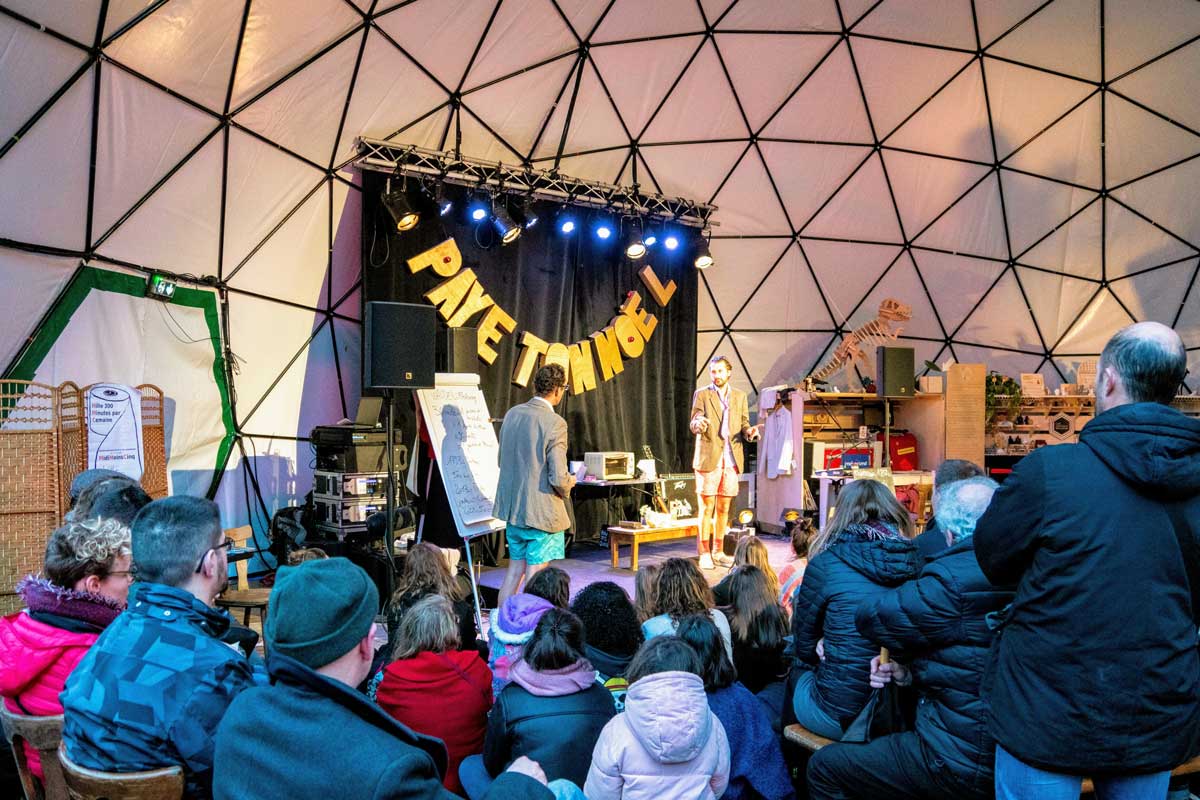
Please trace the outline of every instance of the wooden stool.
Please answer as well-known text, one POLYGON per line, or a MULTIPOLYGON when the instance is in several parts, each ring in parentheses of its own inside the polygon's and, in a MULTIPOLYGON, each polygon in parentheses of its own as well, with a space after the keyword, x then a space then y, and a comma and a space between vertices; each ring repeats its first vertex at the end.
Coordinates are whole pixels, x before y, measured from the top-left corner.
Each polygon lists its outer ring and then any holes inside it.
POLYGON ((834 742, 834 740, 821 736, 796 723, 784 728, 784 738, 811 752, 815 752, 825 746, 834 742))
MULTIPOLYGON (((216 603, 219 607, 230 609, 244 609, 243 624, 249 628, 252 611, 257 610, 260 620, 260 627, 265 625, 265 619, 271 590, 267 588, 250 588, 248 576, 248 560, 240 560, 235 563, 237 579, 234 589, 225 591, 217 598, 216 603)), ((247 525, 224 531, 225 535, 234 542, 234 547, 243 548, 253 535, 251 526, 247 525)), ((265 628, 263 640, 265 653, 265 628)))
POLYGON ((63 727, 63 716, 30 716, 13 713, 0 703, 0 715, 5 737, 13 749, 19 776, 26 800, 68 800, 67 788, 57 755, 63 727), (39 753, 44 777, 41 785, 29 770, 26 760, 24 747, 26 743, 39 753))
POLYGON ((70 799, 75 800, 182 800, 185 784, 182 767, 174 766, 141 772, 111 773, 85 768, 73 763, 66 753, 65 748, 60 745, 58 754, 70 799))

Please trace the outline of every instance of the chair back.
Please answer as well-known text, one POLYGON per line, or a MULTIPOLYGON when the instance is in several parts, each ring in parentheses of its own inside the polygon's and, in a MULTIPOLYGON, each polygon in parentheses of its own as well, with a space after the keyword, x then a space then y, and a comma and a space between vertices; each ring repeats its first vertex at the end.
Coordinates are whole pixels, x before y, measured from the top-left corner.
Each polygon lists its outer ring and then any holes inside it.
POLYGON ((63 715, 31 716, 12 713, 0 702, 0 718, 6 739, 12 747, 20 779, 26 800, 67 800, 68 796, 65 782, 57 757, 63 726, 63 715), (25 758, 25 743, 39 752, 44 778, 40 784, 30 771, 25 758))
POLYGON ((111 773, 81 767, 70 760, 64 748, 60 745, 58 755, 70 800, 182 800, 185 785, 182 767, 172 766, 143 772, 111 773))
MULTIPOLYGON (((248 542, 253 536, 252 527, 248 525, 225 530, 223 534, 234 542, 233 547, 238 548, 246 547, 248 542)), ((244 559, 235 562, 237 581, 234 588, 239 591, 249 589, 248 569, 249 561, 244 559)))

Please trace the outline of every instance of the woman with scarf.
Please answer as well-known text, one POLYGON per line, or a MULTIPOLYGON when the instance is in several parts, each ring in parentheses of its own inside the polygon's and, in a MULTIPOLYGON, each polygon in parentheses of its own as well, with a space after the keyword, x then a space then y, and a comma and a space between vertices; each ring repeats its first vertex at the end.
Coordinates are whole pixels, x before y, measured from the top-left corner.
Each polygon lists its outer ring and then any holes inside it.
MULTIPOLYGON (((68 676, 102 632, 123 610, 132 580, 130 529, 115 519, 90 519, 70 522, 52 533, 47 544, 42 577, 27 576, 15 587, 27 608, 0 621, 0 693, 9 712, 32 716, 50 716, 63 713, 59 697, 68 676)), ((33 775, 40 781, 43 775, 39 755, 27 746, 24 755, 33 775)))
POLYGON ((499 775, 514 759, 524 755, 540 764, 549 782, 562 779, 581 787, 586 778, 594 746, 603 728, 616 712, 610 692, 597 682, 595 669, 583 655, 584 637, 581 620, 570 611, 554 608, 543 613, 519 660, 511 667, 511 682, 502 690, 489 716, 482 758, 467 758, 460 767, 460 778, 469 798, 483 797, 492 776, 499 775))
POLYGON ((870 661, 880 650, 859 633, 854 622, 857 608, 917 575, 918 559, 909 514, 886 485, 874 480, 857 480, 844 487, 838 498, 835 514, 825 529, 811 540, 808 567, 794 601, 792 628, 794 655, 798 667, 791 703, 798 723, 819 735, 838 741, 870 697, 870 661))

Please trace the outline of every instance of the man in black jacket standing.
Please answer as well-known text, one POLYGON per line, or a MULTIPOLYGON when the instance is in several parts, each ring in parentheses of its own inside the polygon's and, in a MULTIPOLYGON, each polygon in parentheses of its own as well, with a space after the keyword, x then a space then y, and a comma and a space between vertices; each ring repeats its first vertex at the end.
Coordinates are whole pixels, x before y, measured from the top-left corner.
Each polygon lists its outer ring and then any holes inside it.
POLYGON ((996 791, 998 799, 1078 796, 1081 777, 1092 776, 1100 796, 1162 799, 1166 794, 1170 770, 1200 750, 1200 658, 1194 597, 1200 587, 1190 585, 1189 572, 1195 568, 1197 522, 1200 518, 1200 422, 1168 407, 1186 373, 1186 351, 1177 333, 1159 323, 1145 322, 1120 330, 1106 345, 1097 366, 1096 416, 1081 432, 1079 443, 1042 447, 1020 461, 979 522, 975 538, 978 563, 994 584, 1016 584, 1016 596, 998 644, 995 664, 983 691, 989 702, 989 728, 997 740, 996 791))
POLYGON ((940 490, 939 515, 943 533, 953 540, 951 546, 927 562, 916 579, 859 606, 855 619, 858 630, 871 641, 891 649, 893 661, 880 665, 878 655, 872 660, 871 685, 878 688, 893 680, 902 685, 912 683, 920 694, 914 730, 880 737, 867 744, 832 744, 815 753, 807 769, 811 800, 904 799, 986 800, 992 796, 994 742, 987 732, 986 712, 979 689, 993 635, 985 617, 1012 601, 1012 591, 992 586, 980 570, 973 551, 972 532, 996 489, 995 482, 981 476, 949 483, 940 490))

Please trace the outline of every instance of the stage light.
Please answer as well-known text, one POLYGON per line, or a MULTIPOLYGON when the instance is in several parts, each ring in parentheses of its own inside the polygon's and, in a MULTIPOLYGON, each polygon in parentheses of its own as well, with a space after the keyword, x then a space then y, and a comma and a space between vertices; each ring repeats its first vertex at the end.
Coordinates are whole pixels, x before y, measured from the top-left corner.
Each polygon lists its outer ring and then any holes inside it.
POLYGON ((679 245, 679 241, 677 237, 673 235, 669 235, 665 237, 664 242, 665 247, 669 250, 673 250, 677 249, 679 245))
POLYGON ((626 256, 631 260, 640 260, 646 255, 647 249, 644 241, 640 238, 633 238, 626 247, 625 252, 626 256))
POLYGON ((752 508, 743 508, 737 512, 736 519, 742 527, 748 527, 755 521, 755 514, 752 508))
POLYGON ((564 207, 557 212, 556 222, 559 232, 565 235, 570 235, 576 230, 576 222, 574 216, 568 209, 564 207))
POLYGON ((532 203, 528 203, 524 208, 512 208, 510 211, 511 216, 517 225, 526 230, 533 228, 539 222, 539 217, 531 208, 532 203))
POLYGON ((406 188, 402 186, 394 191, 390 190, 391 182, 389 178, 387 187, 381 196, 381 201, 393 220, 398 231, 403 232, 410 230, 418 224, 420 215, 412 206, 407 197, 406 188))
POLYGON ((488 216, 486 208, 481 204, 472 204, 470 211, 470 217, 472 221, 479 222, 484 220, 488 216))
POLYGON ((656 235, 652 233, 647 233, 643 238, 643 243, 647 248, 656 245, 658 240, 656 235))
POLYGON ((560 231, 565 234, 571 234, 575 229, 575 222, 569 218, 562 221, 560 225, 560 231))
POLYGON ((435 203, 438 209, 439 215, 444 217, 452 211, 453 207, 453 201, 446 196, 443 184, 439 184, 435 194, 435 203))
POLYGON ((534 212, 527 209, 525 213, 525 218, 523 224, 523 228, 527 230, 533 228, 538 223, 539 219, 538 215, 534 212))
POLYGON ((494 210, 491 220, 491 224, 499 236, 503 245, 509 244, 516 240, 521 234, 522 230, 521 226, 517 225, 507 211, 502 207, 497 207, 494 210))
POLYGON ((608 223, 601 222, 596 226, 594 232, 597 237, 602 240, 608 240, 612 235, 612 229, 608 223))
POLYGON ((481 191, 477 191, 470 199, 467 212, 470 221, 477 223, 483 222, 491 217, 493 205, 491 196, 481 191))
POLYGON ((713 258, 707 241, 702 241, 699 246, 694 261, 694 266, 699 270, 704 270, 710 267, 715 263, 713 258))

